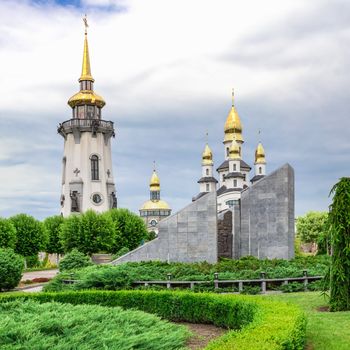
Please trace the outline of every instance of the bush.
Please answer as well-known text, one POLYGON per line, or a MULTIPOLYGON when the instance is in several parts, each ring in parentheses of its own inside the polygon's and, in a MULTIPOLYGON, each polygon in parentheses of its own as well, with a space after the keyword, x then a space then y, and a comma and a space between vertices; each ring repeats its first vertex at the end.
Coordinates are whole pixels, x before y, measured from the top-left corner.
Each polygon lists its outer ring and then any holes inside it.
POLYGON ((15 248, 15 252, 23 256, 24 257, 28 257, 36 255, 42 250, 45 250, 46 245, 47 241, 47 233, 42 223, 37 220, 31 216, 24 214, 19 214, 10 218, 16 230, 17 234, 17 240, 15 248))
POLYGON ((40 263, 38 255, 32 255, 34 256, 30 256, 26 257, 26 267, 29 268, 39 267, 40 265, 40 263))
POLYGON ((296 305, 273 301, 263 298, 232 295, 221 295, 202 293, 198 294, 183 292, 123 291, 116 292, 108 291, 84 291, 80 292, 45 293, 0 296, 0 302, 6 302, 15 300, 19 298, 23 300, 29 299, 39 301, 43 303, 55 301, 60 303, 83 304, 97 304, 112 307, 119 306, 124 309, 135 308, 150 313, 154 313, 163 318, 173 321, 185 321, 193 323, 208 323, 231 329, 225 335, 209 343, 206 349, 214 350, 245 349, 250 350, 257 349, 266 350, 289 349, 303 349, 305 340, 306 324, 305 314, 296 305))
POLYGON ((113 221, 107 216, 90 210, 80 215, 72 215, 63 221, 61 228, 60 239, 66 252, 75 248, 84 253, 89 255, 103 251, 111 251, 115 241, 115 232, 113 221))
POLYGON ((17 237, 16 234, 16 230, 14 226, 10 220, 2 218, 0 218, 0 248, 10 248, 14 249, 16 244, 17 237))
POLYGON ((112 209, 104 214, 105 216, 110 218, 114 224, 114 231, 115 241, 110 251, 112 253, 118 252, 121 248, 126 247, 130 250, 137 248, 142 242, 148 238, 148 232, 146 227, 142 219, 137 215, 133 213, 126 209, 112 209))
POLYGON ((70 253, 66 253, 68 254, 60 261, 59 265, 59 269, 60 271, 64 271, 82 268, 85 267, 92 265, 91 259, 87 256, 80 252, 76 249, 73 249, 70 253))
POLYGON ((113 255, 113 259, 116 259, 128 253, 129 251, 130 250, 126 247, 124 247, 120 249, 117 253, 113 255))
POLYGON ((15 254, 13 250, 9 248, 0 249, 0 291, 5 290, 10 290, 16 287, 20 281, 22 276, 22 273, 24 266, 23 258, 19 255, 15 254))
POLYGON ((291 293, 295 292, 304 291, 304 285, 303 283, 295 282, 290 282, 292 283, 285 284, 280 286, 280 290, 285 293, 291 293))
POLYGON ((125 349, 152 349, 156 350, 183 349, 186 340, 189 336, 189 331, 183 326, 178 326, 162 320, 158 317, 140 311, 130 310, 123 310, 119 307, 109 308, 96 305, 73 305, 54 303, 39 303, 31 300, 24 302, 19 300, 8 303, 0 303, 0 310, 2 321, 0 325, 0 348, 5 349, 30 349, 34 350, 49 349, 112 349, 116 350, 125 349))
POLYGON ((60 215, 55 215, 57 216, 52 216, 45 219, 43 223, 48 233, 48 242, 46 248, 46 252, 52 254, 63 254, 64 252, 62 244, 59 237, 61 229, 61 225, 63 224, 64 220, 64 218, 60 215))

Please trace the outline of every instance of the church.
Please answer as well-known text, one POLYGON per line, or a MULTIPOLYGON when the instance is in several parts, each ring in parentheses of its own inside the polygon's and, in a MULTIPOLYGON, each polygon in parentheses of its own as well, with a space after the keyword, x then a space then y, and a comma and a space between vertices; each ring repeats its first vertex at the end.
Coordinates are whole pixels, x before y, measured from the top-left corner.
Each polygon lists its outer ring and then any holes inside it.
POLYGON ((242 158, 242 152, 244 140, 243 137, 243 130, 241 121, 234 104, 234 93, 232 90, 232 107, 228 114, 224 127, 224 161, 217 169, 219 181, 214 177, 213 170, 213 154, 207 142, 202 155, 202 177, 198 180, 200 191, 198 195, 193 198, 193 202, 207 193, 216 191, 217 195, 218 212, 231 208, 239 203, 241 196, 241 192, 250 185, 264 177, 266 174, 266 168, 265 151, 260 141, 255 151, 254 173, 253 177, 249 180, 249 176, 251 168, 242 158))

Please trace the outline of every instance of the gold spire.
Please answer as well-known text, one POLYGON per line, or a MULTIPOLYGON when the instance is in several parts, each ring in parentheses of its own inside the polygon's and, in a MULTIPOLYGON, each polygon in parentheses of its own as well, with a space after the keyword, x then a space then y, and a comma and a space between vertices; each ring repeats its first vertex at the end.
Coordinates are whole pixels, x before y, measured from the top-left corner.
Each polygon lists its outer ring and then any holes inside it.
POLYGON ((150 190, 153 191, 160 191, 160 181, 158 176, 156 172, 155 163, 154 161, 154 167, 152 176, 150 182, 150 190))
POLYGON ((234 160, 239 160, 241 159, 240 152, 240 148, 237 142, 235 137, 234 137, 231 145, 229 151, 229 159, 234 160))
POLYGON ((260 141, 256 149, 255 154, 255 164, 266 164, 265 153, 263 146, 261 142, 260 141))
POLYGON ((234 103, 234 91, 232 88, 232 106, 230 111, 227 117, 224 128, 225 133, 224 142, 227 141, 232 141, 235 137, 236 141, 242 142, 244 141, 242 135, 242 125, 238 114, 235 108, 234 103))
POLYGON ((87 29, 88 25, 87 20, 87 16, 85 15, 83 19, 85 27, 84 44, 83 58, 81 75, 79 79, 79 82, 84 81, 90 81, 94 82, 94 80, 91 74, 90 60, 89 55, 88 43, 87 36, 87 29))

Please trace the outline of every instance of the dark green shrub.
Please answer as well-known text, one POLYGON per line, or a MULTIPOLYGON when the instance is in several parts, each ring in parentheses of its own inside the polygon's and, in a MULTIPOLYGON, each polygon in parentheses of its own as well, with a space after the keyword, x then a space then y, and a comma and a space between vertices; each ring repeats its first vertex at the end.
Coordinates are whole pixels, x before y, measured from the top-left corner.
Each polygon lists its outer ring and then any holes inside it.
POLYGON ((17 286, 21 279, 24 266, 24 262, 22 257, 17 254, 15 254, 13 250, 9 248, 0 249, 0 291, 13 289, 17 286))
POLYGON ((13 224, 10 220, 2 218, 0 218, 0 248, 10 248, 14 249, 16 244, 17 237, 16 236, 16 230, 13 224))
POLYGON ((38 267, 40 266, 39 257, 38 255, 34 255, 32 256, 27 256, 26 259, 27 268, 31 268, 38 267))
POLYGON ((148 232, 144 222, 139 216, 133 213, 126 209, 112 209, 104 214, 105 216, 110 218, 114 224, 114 233, 115 241, 110 251, 112 253, 118 252, 121 248, 126 247, 130 250, 132 250, 136 248, 140 245, 142 241, 146 240, 148 236, 148 232))
POLYGON ((290 293, 295 292, 304 291, 304 285, 303 283, 295 282, 290 282, 290 283, 282 285, 281 284, 280 290, 285 293, 290 293))
POLYGON ((261 287, 257 286, 244 285, 243 288, 243 289, 240 293, 242 294, 255 295, 260 293, 261 291, 261 287))
POLYGON ((130 250, 126 247, 124 247, 120 249, 117 253, 113 255, 113 259, 116 259, 128 253, 129 251, 130 250))
POLYGON ((315 281, 308 284, 307 289, 311 291, 323 291, 324 289, 324 280, 318 280, 320 281, 315 281))
POLYGON ((23 256, 24 257, 28 257, 36 255, 42 250, 45 250, 46 245, 47 241, 47 233, 42 223, 37 220, 31 216, 24 214, 19 214, 10 218, 11 221, 15 227, 17 234, 17 240, 15 248, 15 252, 23 256))
POLYGON ((78 269, 92 265, 91 259, 87 256, 76 249, 73 249, 72 251, 66 254, 64 258, 60 261, 59 265, 59 269, 60 271, 64 271, 78 269))

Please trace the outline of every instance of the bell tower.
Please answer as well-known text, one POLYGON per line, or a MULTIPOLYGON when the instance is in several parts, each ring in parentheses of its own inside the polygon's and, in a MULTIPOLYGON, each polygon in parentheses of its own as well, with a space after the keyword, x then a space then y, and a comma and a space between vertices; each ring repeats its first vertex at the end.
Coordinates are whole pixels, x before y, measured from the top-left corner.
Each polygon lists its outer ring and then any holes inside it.
POLYGON ((113 177, 111 150, 111 138, 115 136, 113 122, 102 120, 102 109, 105 105, 103 98, 94 92, 94 81, 91 72, 87 34, 87 20, 85 15, 84 22, 85 28, 83 58, 81 75, 79 79, 80 91, 69 99, 68 104, 72 110, 71 118, 58 125, 58 132, 64 139, 64 153, 62 163, 61 214, 65 217, 73 213, 85 212, 89 208, 101 213, 117 206, 116 192, 113 177))

